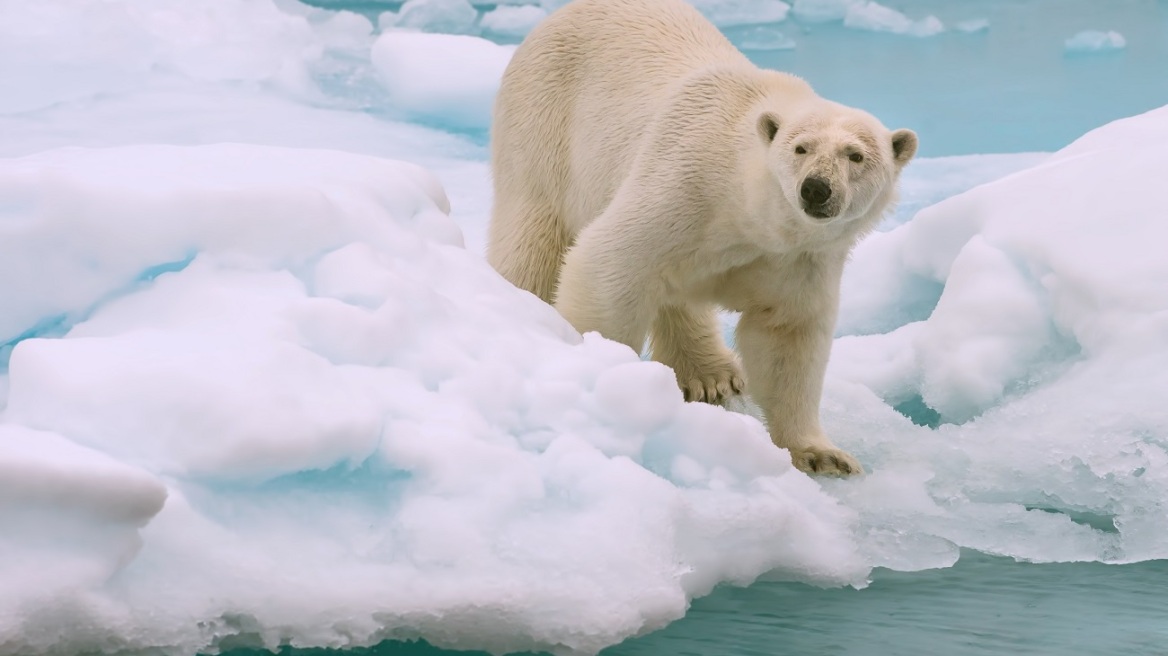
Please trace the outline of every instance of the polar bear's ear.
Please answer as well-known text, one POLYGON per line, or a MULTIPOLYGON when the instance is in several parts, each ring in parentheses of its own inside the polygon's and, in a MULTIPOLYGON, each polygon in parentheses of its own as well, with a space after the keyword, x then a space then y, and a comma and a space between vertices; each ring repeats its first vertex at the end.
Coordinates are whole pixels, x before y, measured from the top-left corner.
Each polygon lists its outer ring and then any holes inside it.
POLYGON ((911 160, 917 151, 918 145, 918 139, 916 134, 912 130, 904 129, 899 129, 892 133, 891 141, 895 160, 899 166, 903 166, 911 160))
POLYGON ((779 128, 779 117, 772 112, 765 111, 758 117, 757 127, 761 138, 768 144, 772 143, 779 128))

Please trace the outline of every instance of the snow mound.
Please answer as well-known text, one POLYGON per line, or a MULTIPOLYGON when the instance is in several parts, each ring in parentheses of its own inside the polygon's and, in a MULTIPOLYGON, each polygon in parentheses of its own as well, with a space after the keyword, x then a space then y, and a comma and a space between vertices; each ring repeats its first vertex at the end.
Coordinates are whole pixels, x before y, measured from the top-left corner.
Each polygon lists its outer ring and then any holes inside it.
POLYGON ((371 57, 389 93, 394 109, 408 118, 437 123, 458 129, 484 129, 489 128, 495 94, 516 46, 498 45, 488 40, 473 36, 390 31, 381 35, 373 45, 371 57))
POLYGON ((857 454, 874 474, 840 496, 887 547, 885 554, 868 553, 874 565, 885 559, 899 567, 922 566, 932 548, 939 564, 956 555, 953 544, 1030 560, 1094 560, 1120 562, 1168 557, 1168 527, 1163 522, 1163 500, 1168 498, 1168 412, 1161 396, 1168 383, 1168 269, 1160 247, 1168 237, 1157 196, 1147 193, 1168 127, 1168 107, 1102 127, 1036 165, 923 209, 912 221, 863 241, 846 276, 843 314, 856 323, 904 314, 900 306, 930 284, 941 290, 930 313, 886 332, 842 337, 835 342, 824 412, 832 433, 864 442, 857 454))
POLYGON ((1085 53, 1121 50, 1126 47, 1126 40, 1120 33, 1113 31, 1086 30, 1076 34, 1065 41, 1064 48, 1067 53, 1085 53))
POLYGON ((280 644, 352 646, 418 636, 449 647, 589 653, 682 616, 690 600, 721 582, 748 583, 764 573, 822 584, 863 583, 868 570, 850 537, 851 514, 793 467, 756 420, 709 406, 683 403, 671 371, 595 334, 581 338, 550 307, 511 286, 465 249, 440 184, 418 166, 331 151, 218 145, 66 149, 0 161, 0 305, 0 339, 8 344, 7 403, 0 425, 0 503, 2 568, 0 643, 16 654, 161 648, 193 654, 242 637, 273 649, 280 644))

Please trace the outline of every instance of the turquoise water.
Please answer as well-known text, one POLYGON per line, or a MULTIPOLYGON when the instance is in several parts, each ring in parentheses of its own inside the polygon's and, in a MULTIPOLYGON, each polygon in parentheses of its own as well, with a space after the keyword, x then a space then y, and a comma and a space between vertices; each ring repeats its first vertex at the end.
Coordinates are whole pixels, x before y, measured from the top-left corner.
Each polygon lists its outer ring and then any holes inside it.
MULTIPOLYGON (((799 584, 759 583, 747 588, 720 588, 707 597, 696 600, 686 617, 662 630, 605 650, 602 656, 898 656, 904 654, 947 656, 1061 656, 1122 654, 1132 656, 1168 654, 1168 604, 1163 595, 1163 585, 1168 579, 1168 560, 1118 566, 1088 563, 1034 565, 967 551, 953 568, 912 573, 875 570, 872 583, 867 589, 818 589, 799 584)), ((375 648, 350 650, 283 649, 284 656, 320 656, 343 653, 349 656, 486 656, 482 653, 441 650, 424 643, 385 642, 375 648)), ((260 656, 260 650, 241 649, 225 652, 231 656, 260 656)))
POLYGON ((953 2, 930 0, 885 2, 915 19, 934 14, 948 26, 970 19, 988 18, 990 29, 980 33, 946 33, 927 39, 864 32, 835 25, 803 27, 789 20, 778 27, 797 42, 794 50, 747 52, 761 66, 794 72, 808 79, 822 96, 868 109, 890 126, 910 127, 921 135, 921 156, 1057 150, 1084 133, 1113 120, 1141 113, 1168 103, 1168 2, 1161 0, 988 0, 953 2), (1066 56, 1062 43, 1077 32, 1089 29, 1118 31, 1127 39, 1125 50, 1066 56))

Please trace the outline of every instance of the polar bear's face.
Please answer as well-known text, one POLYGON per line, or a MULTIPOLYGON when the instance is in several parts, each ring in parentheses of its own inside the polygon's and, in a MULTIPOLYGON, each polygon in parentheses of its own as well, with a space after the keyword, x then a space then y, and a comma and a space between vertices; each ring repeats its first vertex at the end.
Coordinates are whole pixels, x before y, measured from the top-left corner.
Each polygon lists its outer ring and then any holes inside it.
POLYGON ((760 130, 764 139, 769 139, 768 166, 777 179, 787 203, 797 210, 797 214, 814 223, 854 220, 884 209, 893 197, 899 173, 917 151, 917 136, 910 130, 889 131, 868 113, 832 104, 832 111, 811 112, 783 120, 772 114, 764 114, 760 121, 760 130))

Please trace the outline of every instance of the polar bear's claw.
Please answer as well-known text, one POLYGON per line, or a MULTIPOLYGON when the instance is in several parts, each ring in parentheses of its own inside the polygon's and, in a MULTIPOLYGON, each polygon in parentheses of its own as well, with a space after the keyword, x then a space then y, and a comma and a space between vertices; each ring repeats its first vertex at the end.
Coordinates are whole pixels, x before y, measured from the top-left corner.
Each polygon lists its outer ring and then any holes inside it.
POLYGON ((737 365, 733 363, 727 363, 713 372, 708 372, 703 376, 687 377, 684 382, 679 380, 686 402, 704 402, 716 405, 722 405, 731 398, 743 392, 745 388, 745 382, 737 365))
POLYGON ((791 451, 792 462, 796 468, 809 474, 843 477, 863 474, 864 470, 860 464, 851 454, 833 447, 810 447, 803 449, 791 451))

